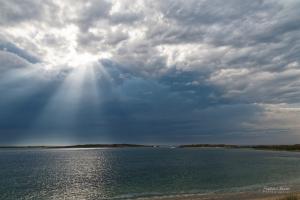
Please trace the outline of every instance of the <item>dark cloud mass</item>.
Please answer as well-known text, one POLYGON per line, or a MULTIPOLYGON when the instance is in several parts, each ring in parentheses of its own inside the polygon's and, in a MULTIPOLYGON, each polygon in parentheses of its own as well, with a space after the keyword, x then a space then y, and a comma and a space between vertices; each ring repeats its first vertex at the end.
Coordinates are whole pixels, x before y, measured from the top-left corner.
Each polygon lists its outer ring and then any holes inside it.
POLYGON ((167 0, 163 1, 143 0, 112 0, 72 1, 40 0, 12 1, 0 0, 0 144, 75 143, 133 142, 140 143, 261 143, 292 143, 299 142, 300 98, 300 29, 299 0, 256 0, 252 1, 226 0, 167 0))

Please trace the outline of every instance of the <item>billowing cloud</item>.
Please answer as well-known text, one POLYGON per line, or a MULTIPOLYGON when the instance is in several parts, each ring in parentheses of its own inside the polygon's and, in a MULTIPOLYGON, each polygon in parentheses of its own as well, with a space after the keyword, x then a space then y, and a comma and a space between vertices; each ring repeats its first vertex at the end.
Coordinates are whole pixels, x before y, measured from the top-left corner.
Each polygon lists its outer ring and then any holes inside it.
POLYGON ((168 0, 164 1, 142 0, 116 0, 66 1, 50 0, 44 1, 30 0, 22 1, 0 1, 0 91, 2 97, 0 101, 0 131, 3 143, 13 143, 32 138, 42 141, 51 138, 71 138, 83 142, 155 142, 159 143, 196 142, 259 143, 295 142, 300 139, 297 135, 299 115, 300 85, 300 47, 299 2, 295 0, 281 1, 272 1, 256 0, 252 1, 232 0, 227 1, 215 0, 168 0))

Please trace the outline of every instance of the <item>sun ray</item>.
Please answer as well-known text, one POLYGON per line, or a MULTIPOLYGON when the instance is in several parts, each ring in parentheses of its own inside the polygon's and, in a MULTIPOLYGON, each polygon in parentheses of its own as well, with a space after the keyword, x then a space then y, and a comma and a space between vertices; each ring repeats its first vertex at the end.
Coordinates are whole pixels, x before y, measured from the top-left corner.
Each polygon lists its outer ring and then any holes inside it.
POLYGON ((40 130, 45 130, 49 131, 53 130, 53 137, 61 131, 66 131, 70 138, 75 137, 73 131, 76 127, 76 122, 79 112, 83 105, 92 104, 92 107, 96 109, 99 104, 100 95, 99 88, 97 82, 98 78, 93 65, 87 65, 89 66, 79 67, 73 68, 69 75, 65 79, 57 91, 48 101, 48 102, 44 108, 33 123, 32 128, 33 131, 40 130))
POLYGON ((80 100, 81 96, 82 88, 82 84, 84 80, 82 73, 85 68, 76 68, 68 75, 64 81, 61 86, 51 99, 49 99, 48 103, 43 110, 41 115, 38 120, 37 124, 41 125, 48 122, 51 122, 55 124, 58 123, 68 122, 72 121, 80 100))
POLYGON ((84 80, 84 89, 85 87, 84 94, 83 94, 86 98, 84 99, 88 100, 88 103, 92 103, 94 105, 99 105, 100 102, 99 102, 101 98, 100 97, 100 93, 98 85, 98 76, 96 71, 95 70, 95 66, 89 66, 91 67, 87 67, 84 74, 82 75, 85 77, 84 80))
POLYGON ((9 70, 2 74, 0 82, 0 92, 3 93, 5 92, 5 96, 1 97, 0 104, 12 103, 17 101, 21 98, 23 99, 31 96, 36 93, 42 89, 41 83, 42 81, 40 77, 40 69, 36 67, 28 67, 26 68, 9 70))

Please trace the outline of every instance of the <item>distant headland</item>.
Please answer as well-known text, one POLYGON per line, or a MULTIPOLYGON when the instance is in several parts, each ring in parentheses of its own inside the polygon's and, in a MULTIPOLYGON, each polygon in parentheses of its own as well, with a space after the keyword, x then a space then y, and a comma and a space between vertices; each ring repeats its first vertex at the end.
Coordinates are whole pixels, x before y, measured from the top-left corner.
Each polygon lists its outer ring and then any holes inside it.
POLYGON ((186 145, 180 145, 177 147, 182 148, 210 148, 208 147, 217 148, 240 148, 238 149, 244 148, 262 150, 267 150, 286 151, 300 151, 300 144, 284 145, 238 145, 220 144, 190 144, 186 145))
POLYGON ((48 145, 32 146, 0 146, 0 149, 8 149, 12 148, 23 149, 52 149, 73 148, 130 148, 128 147, 141 148, 146 147, 150 148, 154 148, 158 147, 163 148, 220 148, 241 149, 251 149, 264 150, 285 151, 300 151, 300 144, 286 145, 242 145, 220 144, 196 144, 174 145, 153 145, 133 144, 81 144, 77 145, 52 145, 46 146, 48 145))
POLYGON ((68 148, 116 148, 133 147, 154 147, 153 145, 149 145, 131 144, 81 144, 79 145, 45 145, 27 146, 0 146, 0 148, 21 148, 19 149, 26 148, 40 148, 51 149, 68 148))

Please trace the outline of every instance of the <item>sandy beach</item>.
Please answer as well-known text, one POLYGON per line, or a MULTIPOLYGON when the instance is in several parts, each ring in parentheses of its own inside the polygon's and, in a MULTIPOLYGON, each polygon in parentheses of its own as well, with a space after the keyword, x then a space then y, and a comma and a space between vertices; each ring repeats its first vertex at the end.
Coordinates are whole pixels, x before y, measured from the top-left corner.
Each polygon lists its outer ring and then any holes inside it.
POLYGON ((300 199, 300 193, 298 192, 296 193, 292 192, 290 193, 275 194, 261 193, 256 193, 258 194, 252 193, 240 193, 220 194, 209 194, 205 195, 201 194, 194 194, 174 195, 157 197, 145 198, 139 198, 139 200, 298 200, 293 198, 289 198, 287 197, 294 197, 300 199))

